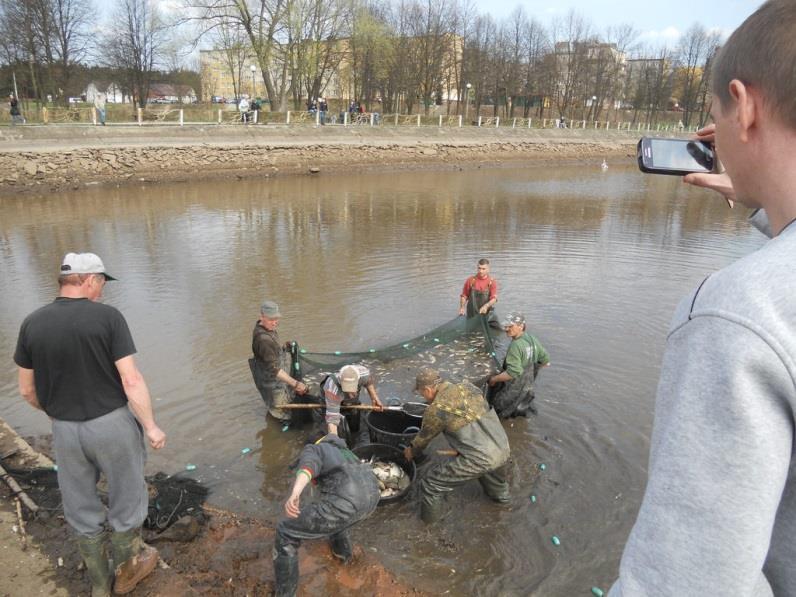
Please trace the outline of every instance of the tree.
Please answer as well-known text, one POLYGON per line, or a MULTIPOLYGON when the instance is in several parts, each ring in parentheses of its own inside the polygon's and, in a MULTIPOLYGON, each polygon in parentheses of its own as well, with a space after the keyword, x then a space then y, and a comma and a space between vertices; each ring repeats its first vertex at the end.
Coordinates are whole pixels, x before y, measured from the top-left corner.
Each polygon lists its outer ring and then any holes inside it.
POLYGON ((122 74, 122 84, 141 108, 146 106, 153 74, 158 66, 168 39, 169 33, 173 25, 167 22, 161 14, 156 3, 151 0, 118 0, 108 31, 103 42, 104 60, 110 66, 119 70, 122 74))

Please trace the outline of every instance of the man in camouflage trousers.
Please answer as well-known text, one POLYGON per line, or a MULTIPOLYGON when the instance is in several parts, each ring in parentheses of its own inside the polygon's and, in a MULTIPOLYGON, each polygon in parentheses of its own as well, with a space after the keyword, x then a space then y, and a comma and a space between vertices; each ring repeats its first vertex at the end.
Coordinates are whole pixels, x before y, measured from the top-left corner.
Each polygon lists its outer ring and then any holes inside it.
POLYGON ((510 453, 508 439, 495 412, 489 405, 475 386, 466 382, 455 384, 442 380, 438 372, 432 369, 421 369, 417 376, 415 390, 430 404, 424 414, 421 430, 410 446, 405 449, 405 457, 410 460, 422 453, 431 440, 442 432, 451 446, 457 453, 455 457, 438 464, 425 475, 420 484, 421 500, 421 519, 428 524, 440 518, 444 496, 455 488, 472 479, 478 479, 488 496, 496 502, 505 503, 509 502, 509 487, 506 478, 506 466, 510 453))

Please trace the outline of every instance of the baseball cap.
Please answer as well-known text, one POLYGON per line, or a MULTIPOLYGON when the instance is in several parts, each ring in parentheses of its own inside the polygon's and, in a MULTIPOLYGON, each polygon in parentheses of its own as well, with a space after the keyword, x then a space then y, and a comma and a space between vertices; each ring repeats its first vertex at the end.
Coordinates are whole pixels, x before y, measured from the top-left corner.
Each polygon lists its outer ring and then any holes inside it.
POLYGON ((525 317, 522 313, 516 312, 509 312, 504 318, 501 323, 502 326, 505 327, 512 325, 521 325, 526 323, 525 317))
POLYGON ((341 368, 338 376, 340 381, 342 392, 355 392, 358 390, 359 374, 357 370, 354 366, 348 365, 341 368))
POLYGON ((430 368, 421 368, 417 375, 416 380, 415 391, 418 391, 425 387, 434 386, 438 384, 442 381, 439 373, 437 370, 430 368))
POLYGON ((111 276, 105 271, 105 267, 102 261, 96 254, 90 253, 67 253, 64 257, 60 270, 60 275, 81 274, 103 274, 107 281, 118 280, 111 276))
POLYGON ((261 305, 261 314, 267 317, 272 318, 277 318, 282 317, 277 303, 273 301, 269 300, 265 300, 261 305))

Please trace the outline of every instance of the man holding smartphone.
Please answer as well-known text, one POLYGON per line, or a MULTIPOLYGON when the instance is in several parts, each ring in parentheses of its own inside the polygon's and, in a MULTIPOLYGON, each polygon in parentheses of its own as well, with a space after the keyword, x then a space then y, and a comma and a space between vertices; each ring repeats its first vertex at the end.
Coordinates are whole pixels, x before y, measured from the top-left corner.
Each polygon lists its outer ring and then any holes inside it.
POLYGON ((699 132, 702 140, 713 141, 727 172, 720 174, 690 174, 685 182, 719 191, 727 198, 754 209, 751 222, 773 237, 761 249, 707 278, 679 306, 672 321, 658 389, 647 486, 641 509, 622 556, 619 578, 609 595, 796 595, 796 461, 794 457, 794 414, 796 410, 796 273, 796 151, 796 43, 796 4, 791 0, 768 0, 735 31, 715 59, 712 82, 714 126, 699 132))

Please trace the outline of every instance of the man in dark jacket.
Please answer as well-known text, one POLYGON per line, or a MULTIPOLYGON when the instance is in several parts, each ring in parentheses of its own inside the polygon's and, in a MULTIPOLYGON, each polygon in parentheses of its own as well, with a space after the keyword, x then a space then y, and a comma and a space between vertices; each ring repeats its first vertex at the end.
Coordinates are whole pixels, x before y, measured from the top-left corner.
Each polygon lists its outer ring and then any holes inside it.
POLYGON ((423 478, 420 483, 421 503, 421 517, 425 523, 435 522, 440 516, 443 497, 455 488, 472 479, 478 479, 488 496, 496 502, 505 503, 509 502, 509 489, 505 467, 510 454, 508 439, 494 410, 489 406, 479 390, 470 383, 454 384, 441 379, 438 372, 432 369, 421 369, 417 376, 415 390, 430 404, 424 414, 420 432, 405 450, 405 457, 410 460, 419 455, 434 437, 443 432, 451 447, 459 454, 453 458, 436 465, 423 478))
POLYGON ((256 386, 271 416, 283 423, 289 423, 291 419, 290 411, 276 408, 291 403, 294 394, 302 395, 307 392, 307 385, 290 375, 290 357, 288 352, 280 342, 277 329, 281 315, 278 305, 274 301, 266 300, 261 304, 261 314, 255 325, 252 335, 252 344, 253 358, 248 360, 256 386))
POLYGON ((280 521, 277 526, 273 553, 276 584, 275 593, 277 597, 292 597, 297 593, 299 574, 298 549, 303 539, 329 538, 333 555, 346 563, 352 558, 352 547, 349 534, 349 528, 375 511, 380 496, 377 479, 368 465, 360 462, 358 458, 346 448, 345 442, 335 434, 328 434, 313 444, 305 446, 299 458, 297 472, 291 493, 284 505, 284 510, 287 518, 280 521), (300 495, 310 482, 316 483, 320 491, 320 499, 300 508, 300 495))

